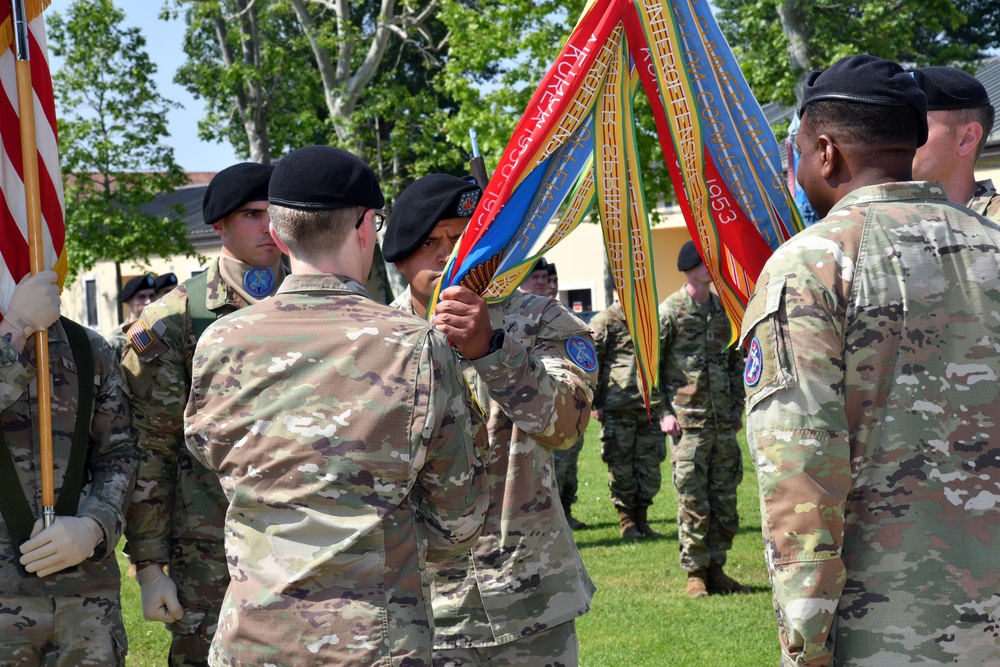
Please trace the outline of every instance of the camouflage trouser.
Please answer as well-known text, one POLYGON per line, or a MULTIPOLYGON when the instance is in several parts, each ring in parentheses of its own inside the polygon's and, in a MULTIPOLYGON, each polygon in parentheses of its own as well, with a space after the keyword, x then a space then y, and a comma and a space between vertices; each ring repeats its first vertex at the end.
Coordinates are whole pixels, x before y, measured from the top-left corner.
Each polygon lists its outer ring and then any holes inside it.
POLYGON ((581 436, 579 440, 569 449, 554 451, 555 470, 556 480, 559 491, 559 496, 564 507, 568 507, 577 501, 577 495, 578 485, 577 481, 578 473, 578 462, 585 438, 581 436))
POLYGON ((679 442, 672 448, 673 479, 678 499, 678 534, 681 568, 690 572, 706 568, 711 565, 724 565, 739 525, 736 490, 743 477, 741 452, 732 427, 684 428, 679 442))
POLYGON ((608 481, 611 499, 615 507, 627 510, 652 505, 653 499, 660 489, 662 480, 660 466, 666 455, 665 437, 655 419, 651 422, 645 410, 635 410, 605 411, 603 424, 600 436, 602 443, 602 459, 608 466, 608 481))
POLYGON ((527 636, 513 642, 491 647, 434 649, 433 667, 504 667, 508 666, 537 667, 577 667, 579 663, 578 650, 578 642, 574 620, 527 636))
POLYGON ((124 666, 127 649, 127 639, 122 619, 119 593, 118 589, 97 593, 49 597, 0 597, 0 667, 22 666, 77 667, 81 665, 124 666))
POLYGON ((206 540, 173 540, 169 573, 177 588, 178 599, 184 610, 184 617, 179 621, 165 625, 172 634, 169 662, 170 667, 207 667, 210 644, 217 626, 223 598, 229 582, 229 574, 226 562, 223 543, 206 540))

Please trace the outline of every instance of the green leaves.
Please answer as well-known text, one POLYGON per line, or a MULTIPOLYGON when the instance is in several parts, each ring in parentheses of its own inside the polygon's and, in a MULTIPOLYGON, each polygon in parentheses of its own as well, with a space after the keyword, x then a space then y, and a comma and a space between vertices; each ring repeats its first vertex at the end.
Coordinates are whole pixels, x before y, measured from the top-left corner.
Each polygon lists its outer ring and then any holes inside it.
POLYGON ((165 220, 145 214, 141 208, 152 201, 157 194, 170 192, 186 182, 186 176, 174 160, 173 151, 163 140, 167 137, 166 111, 176 105, 158 95, 152 77, 157 68, 145 51, 146 42, 137 28, 123 28, 124 14, 109 0, 76 0, 64 13, 49 14, 49 42, 52 53, 62 58, 62 66, 52 76, 59 120, 60 153, 66 204, 66 240, 70 281, 102 260, 148 262, 152 255, 196 254, 186 239, 186 229, 178 212, 165 220))

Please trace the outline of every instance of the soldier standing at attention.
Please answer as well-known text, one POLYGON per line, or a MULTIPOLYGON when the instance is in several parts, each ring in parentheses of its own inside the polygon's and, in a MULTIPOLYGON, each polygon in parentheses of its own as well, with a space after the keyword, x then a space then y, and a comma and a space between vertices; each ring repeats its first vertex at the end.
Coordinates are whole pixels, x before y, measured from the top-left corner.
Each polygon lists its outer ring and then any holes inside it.
POLYGON ((975 167, 993 128, 995 112, 985 88, 975 77, 956 67, 932 66, 917 70, 912 74, 927 98, 928 139, 917 149, 913 163, 913 176, 915 180, 938 181, 943 183, 949 199, 995 221, 1000 220, 1000 199, 991 179, 975 181, 975 167))
MULTIPOLYGON (((503 665, 578 665, 578 645, 574 619, 587 612, 594 590, 561 510, 553 470, 552 450, 571 446, 582 434, 588 421, 597 361, 589 329, 556 301, 516 291, 508 300, 488 306, 477 294, 459 285, 443 290, 431 323, 446 335, 461 356, 465 374, 487 416, 490 452, 487 464, 490 500, 482 536, 471 550, 451 559, 432 563, 436 667, 503 665)), ((419 179, 400 194, 392 210, 382 247, 386 260, 394 262, 410 284, 392 306, 423 317, 453 247, 463 233, 481 195, 479 187, 453 175, 431 174, 419 179)))
POLYGON ((75 667, 82 665, 124 666, 127 642, 120 606, 120 572, 113 552, 124 528, 124 506, 129 500, 138 460, 118 359, 101 336, 59 315, 60 301, 56 273, 46 270, 19 282, 0 317, 0 458, 0 516, 0 664, 75 667), (56 498, 54 523, 43 529, 40 481, 35 343, 33 332, 47 328, 51 374, 52 444, 56 498))
POLYGON ((621 537, 625 539, 637 539, 645 537, 663 537, 648 524, 648 509, 661 486, 660 464, 666 459, 666 440, 660 426, 663 410, 663 395, 659 390, 651 393, 649 413, 640 387, 634 347, 620 303, 616 300, 610 307, 599 313, 591 320, 590 325, 598 334, 596 346, 599 362, 597 387, 595 391, 592 414, 601 422, 601 458, 608 467, 608 484, 613 504, 618 511, 621 537))
POLYGON ((746 368, 748 439, 760 482, 763 533, 782 650, 782 665, 1000 665, 997 629, 1000 535, 1000 404, 994 385, 1000 366, 996 345, 1000 337, 1000 228, 948 200, 941 182, 910 182, 914 152, 928 137, 926 99, 914 79, 895 63, 866 55, 846 58, 806 78, 797 143, 802 155, 798 179, 823 220, 788 240, 768 259, 744 317, 743 340, 749 344, 746 368))
POLYGON ((129 309, 129 315, 124 323, 116 327, 106 336, 106 340, 115 352, 116 356, 120 359, 127 342, 125 332, 138 318, 145 307, 156 300, 155 280, 151 273, 131 278, 124 286, 121 293, 121 301, 129 309))
POLYGON ((745 588, 722 570, 739 527, 736 491, 743 477, 741 451, 735 435, 742 427, 743 392, 741 355, 738 348, 729 346, 730 323, 720 300, 711 290, 711 278, 693 241, 687 241, 678 254, 677 268, 685 274, 686 284, 660 304, 660 386, 667 396, 666 414, 661 418, 661 430, 675 438, 670 456, 678 502, 678 536, 681 568, 688 573, 687 596, 698 598, 713 593, 745 592, 745 588))
POLYGON ((268 231, 267 188, 273 167, 243 162, 220 171, 210 182, 203 200, 204 219, 222 239, 222 253, 205 272, 186 281, 147 308, 127 333, 129 341, 121 364, 132 393, 133 423, 143 454, 127 518, 126 549, 137 570, 145 619, 165 622, 172 635, 170 666, 204 666, 228 579, 223 542, 223 522, 226 503, 217 477, 193 458, 184 446, 183 413, 190 389, 191 361, 196 341, 207 326, 217 318, 272 295, 285 276, 278 249, 268 231))
POLYGON ((228 501, 226 545, 231 581, 211 651, 212 665, 398 665, 430 667, 434 625, 426 560, 439 560, 468 549, 479 535, 488 498, 482 458, 487 446, 485 425, 446 339, 422 320, 371 300, 363 286, 371 269, 384 199, 373 171, 350 152, 327 146, 312 146, 292 151, 276 165, 269 189, 272 234, 291 261, 292 273, 275 296, 217 321, 200 340, 195 355, 191 398, 185 414, 187 444, 196 457, 219 476, 228 501))

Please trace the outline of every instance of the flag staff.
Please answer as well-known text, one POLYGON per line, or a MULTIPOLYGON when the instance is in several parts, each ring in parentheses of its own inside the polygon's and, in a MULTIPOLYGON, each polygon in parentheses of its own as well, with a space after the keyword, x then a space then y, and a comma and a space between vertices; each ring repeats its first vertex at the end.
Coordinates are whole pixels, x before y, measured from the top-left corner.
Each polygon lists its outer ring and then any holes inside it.
MULTIPOLYGON (((34 96, 31 78, 27 17, 23 0, 11 0, 16 64, 16 75, 23 171, 27 217, 30 272, 34 275, 46 269, 44 260, 42 223, 34 109, 34 96)), ((44 526, 48 527, 54 519, 55 494, 54 489, 54 468, 52 444, 51 381, 49 362, 47 330, 42 329, 35 332, 36 375, 38 403, 41 487, 44 526)))

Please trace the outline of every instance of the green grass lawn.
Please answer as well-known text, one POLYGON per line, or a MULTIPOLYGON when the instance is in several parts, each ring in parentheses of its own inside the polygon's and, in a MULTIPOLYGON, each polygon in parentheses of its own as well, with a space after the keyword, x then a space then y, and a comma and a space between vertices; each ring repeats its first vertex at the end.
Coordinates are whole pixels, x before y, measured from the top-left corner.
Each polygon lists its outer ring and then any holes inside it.
MULTIPOLYGON (((619 539, 617 515, 608 498, 606 469, 599 456, 599 424, 591 422, 581 457, 579 499, 573 514, 589 525, 575 534, 581 554, 598 589, 590 612, 578 620, 582 667, 684 667, 688 666, 757 667, 778 664, 779 651, 759 528, 760 521, 756 479, 749 458, 744 454, 745 478, 739 490, 740 527, 726 572, 755 589, 750 595, 719 596, 690 600, 685 596, 686 575, 678 566, 676 498, 670 479, 669 461, 663 464, 664 486, 650 511, 650 522, 665 538, 624 543, 619 539)), ((158 667, 166 664, 169 636, 161 624, 143 621, 138 589, 135 582, 123 576, 122 598, 129 643, 128 667, 158 667)))

